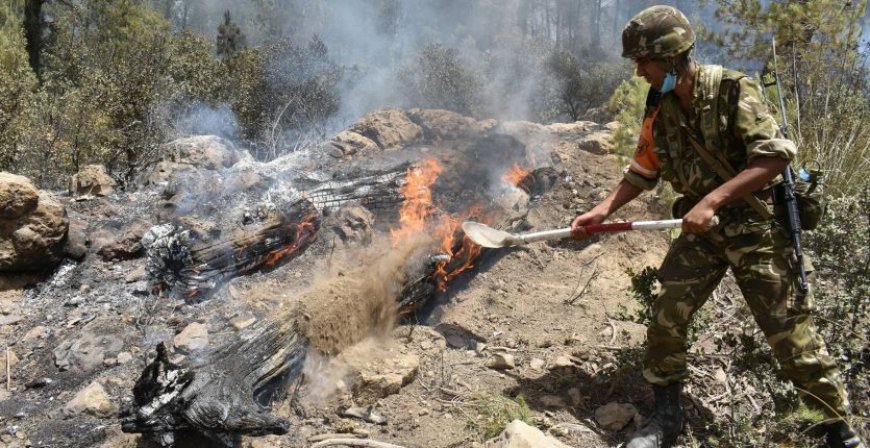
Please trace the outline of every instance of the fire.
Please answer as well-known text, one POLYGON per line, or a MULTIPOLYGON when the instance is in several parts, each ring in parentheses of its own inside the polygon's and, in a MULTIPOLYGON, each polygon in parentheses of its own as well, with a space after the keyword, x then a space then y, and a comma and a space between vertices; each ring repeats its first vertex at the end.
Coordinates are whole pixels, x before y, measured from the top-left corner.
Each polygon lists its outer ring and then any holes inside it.
POLYGON ((311 213, 300 223, 290 225, 296 227, 295 234, 292 244, 275 250, 266 255, 265 264, 270 265, 274 264, 283 257, 293 253, 302 246, 310 242, 312 238, 316 237, 317 228, 315 227, 314 220, 317 216, 315 213, 311 213))
POLYGON ((400 190, 405 199, 399 213, 400 229, 391 229, 391 235, 394 246, 404 239, 420 232, 425 228, 427 219, 432 215, 433 209, 431 187, 444 169, 436 159, 427 159, 409 169, 406 179, 406 183, 400 190))
POLYGON ((449 215, 433 205, 431 187, 443 171, 443 167, 437 160, 427 159, 409 169, 406 179, 406 184, 400 189, 405 200, 399 212, 400 228, 391 230, 393 246, 404 239, 424 231, 435 236, 438 246, 437 250, 445 256, 437 262, 431 278, 436 283, 438 291, 446 291, 446 284, 461 273, 473 267, 473 262, 483 249, 469 240, 460 230, 461 220, 471 216, 480 217, 482 207, 476 206, 461 214, 461 218, 449 215), (457 235, 462 235, 461 239, 457 240, 457 235))
MULTIPOLYGON (((446 291, 446 284, 461 273, 474 267, 473 262, 481 252, 482 248, 474 243, 459 231, 461 220, 449 216, 443 216, 440 224, 435 233, 441 240, 440 250, 450 257, 446 260, 439 261, 436 266, 433 275, 439 291, 446 291), (456 234, 462 234, 461 240, 457 243, 456 234)), ((480 216, 481 207, 474 206, 464 214, 466 218, 470 216, 480 216)))
POLYGON ((521 183, 530 173, 530 171, 523 168, 520 165, 516 163, 512 166, 501 176, 502 180, 510 185, 515 186, 522 188, 521 183))

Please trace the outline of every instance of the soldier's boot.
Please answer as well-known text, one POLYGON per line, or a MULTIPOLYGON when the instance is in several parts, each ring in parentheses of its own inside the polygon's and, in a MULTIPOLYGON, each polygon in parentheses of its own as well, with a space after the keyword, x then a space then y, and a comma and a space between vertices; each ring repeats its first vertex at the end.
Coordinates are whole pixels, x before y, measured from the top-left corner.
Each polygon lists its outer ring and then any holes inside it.
POLYGON ((830 448, 868 448, 866 444, 849 424, 842 420, 837 421, 837 422, 826 425, 827 437, 827 443, 830 448))
POLYGON ((681 388, 681 383, 676 383, 666 386, 653 386, 655 402, 654 411, 646 426, 632 434, 625 448, 651 448, 670 447, 675 441, 683 427, 683 413, 679 403, 681 388))

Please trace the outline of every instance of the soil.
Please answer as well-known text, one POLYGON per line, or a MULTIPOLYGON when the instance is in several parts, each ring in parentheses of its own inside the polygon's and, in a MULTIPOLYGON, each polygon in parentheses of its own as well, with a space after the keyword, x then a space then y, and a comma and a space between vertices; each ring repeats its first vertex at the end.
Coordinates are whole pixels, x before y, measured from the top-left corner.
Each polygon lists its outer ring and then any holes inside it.
MULTIPOLYGON (((169 340, 193 321, 209 327, 209 346, 216 347, 237 332, 226 322, 243 317, 285 318, 301 304, 309 323, 307 336, 320 354, 312 353, 306 363, 306 381, 297 394, 273 405, 272 413, 289 419, 294 427, 287 435, 243 438, 242 447, 306 447, 317 434, 358 432, 376 440, 408 447, 466 447, 481 443, 495 418, 484 405, 501 397, 525 402, 532 420, 568 445, 579 447, 616 446, 637 424, 631 421, 621 430, 602 429, 595 421, 595 409, 612 402, 633 404, 645 415, 650 409, 651 397, 637 367, 645 327, 618 317, 634 307, 629 273, 660 264, 670 237, 664 231, 599 235, 583 241, 560 241, 487 251, 472 270, 455 278, 431 305, 398 323, 394 310, 395 298, 406 273, 401 267, 419 248, 413 243, 394 250, 387 242, 364 248, 336 248, 334 239, 322 238, 297 259, 274 270, 235 279, 210 301, 192 305, 136 294, 112 295, 114 286, 139 281, 133 273, 142 272, 143 259, 62 266, 49 281, 34 288, 8 290, 0 293, 4 314, 22 316, 19 322, 3 325, 0 341, 20 358, 11 369, 10 389, 0 388, 0 421, 6 428, 0 446, 95 447, 152 446, 138 435, 121 434, 118 414, 103 418, 82 414, 66 417, 59 409, 90 382, 99 381, 122 412, 132 401, 132 387, 160 341, 169 340), (53 352, 62 342, 86 334, 109 337, 133 358, 120 364, 117 349, 110 350, 95 369, 58 371, 53 352), (415 374, 396 392, 382 398, 354 387, 360 365, 385 365, 398 355, 415 357, 420 362, 415 374), (367 405, 387 419, 385 425, 337 415, 336 408, 367 405), (506 371, 487 367, 487 361, 496 354, 513 354, 516 366, 506 371), (37 325, 48 327, 48 337, 26 337, 37 325), (49 385, 33 386, 33 381, 43 377, 52 379, 49 385), (50 283, 57 294, 40 294, 50 283)), ((577 213, 600 201, 620 179, 622 162, 614 155, 597 155, 567 148, 556 154, 564 170, 555 188, 531 201, 525 227, 536 230, 566 227, 577 213)), ((668 213, 648 194, 621 210, 613 219, 661 219, 668 213)), ((93 205, 82 216, 110 213, 111 203, 101 208, 93 205)))

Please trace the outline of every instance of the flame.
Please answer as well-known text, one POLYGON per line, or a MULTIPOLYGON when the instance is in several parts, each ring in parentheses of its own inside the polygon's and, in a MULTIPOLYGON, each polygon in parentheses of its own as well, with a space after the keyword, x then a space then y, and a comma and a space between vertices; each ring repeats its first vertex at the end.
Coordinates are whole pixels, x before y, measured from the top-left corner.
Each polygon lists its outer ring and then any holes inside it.
MULTIPOLYGON (((444 169, 436 159, 427 159, 410 168, 406 177, 406 184, 402 187, 401 192, 405 199, 399 213, 400 228, 390 230, 393 246, 404 239, 424 231, 433 235, 438 243, 437 251, 447 257, 437 262, 430 278, 435 282, 438 291, 445 292, 447 283, 463 272, 473 268, 473 262, 483 249, 471 241, 460 230, 461 221, 471 216, 481 218, 483 207, 475 206, 457 216, 451 216, 433 205, 431 187, 444 169), (456 235, 463 235, 459 240, 456 235)), ((412 304, 406 311, 414 309, 412 304)), ((524 171, 521 179, 528 173, 524 171)))
POLYGON ((427 159, 410 168, 406 177, 406 184, 399 190, 405 199, 399 213, 400 229, 391 229, 392 242, 394 246, 404 239, 421 231, 425 228, 427 219, 432 215, 433 207, 432 201, 431 186, 444 169, 436 159, 427 159))
POLYGON ((293 253, 301 247, 305 243, 307 244, 316 234, 317 230, 314 224, 314 219, 318 216, 314 213, 310 213, 299 224, 290 224, 290 226, 295 226, 295 235, 292 244, 272 251, 266 255, 264 263, 268 265, 273 265, 282 258, 293 253))
POLYGON ((525 189, 520 183, 532 172, 525 169, 516 163, 510 167, 501 177, 502 180, 510 185, 519 187, 525 189))
MULTIPOLYGON (((447 290, 446 284, 461 273, 474 267, 473 262, 482 251, 482 247, 474 243, 466 236, 459 231, 461 220, 445 215, 441 220, 441 225, 436 229, 435 234, 441 241, 440 250, 450 258, 446 260, 438 262, 432 275, 437 285, 437 289, 442 292, 447 290), (457 244, 456 237, 459 233, 463 236, 457 244)), ((465 218, 472 216, 480 216, 482 207, 475 205, 463 214, 465 218)))

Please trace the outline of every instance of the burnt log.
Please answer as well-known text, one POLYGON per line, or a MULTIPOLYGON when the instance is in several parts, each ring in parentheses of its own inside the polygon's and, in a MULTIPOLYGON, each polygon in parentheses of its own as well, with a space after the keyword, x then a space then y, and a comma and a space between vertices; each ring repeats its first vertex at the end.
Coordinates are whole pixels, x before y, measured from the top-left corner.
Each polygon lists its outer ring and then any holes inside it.
POLYGON ((211 355, 208 364, 191 367, 170 363, 164 344, 158 345, 156 358, 145 369, 134 387, 135 411, 128 414, 122 421, 122 431, 145 434, 163 447, 174 446, 178 437, 183 439, 190 432, 201 434, 226 446, 236 446, 241 435, 285 434, 290 428, 288 421, 269 414, 269 404, 283 395, 288 381, 300 375, 308 344, 294 321, 284 322, 274 320, 257 323, 236 341, 223 347, 211 355))
MULTIPOLYGON (((170 185, 172 192, 162 210, 172 210, 168 222, 152 227, 142 239, 147 258, 147 268, 152 292, 195 302, 207 300, 224 284, 235 277, 286 263, 301 254, 316 240, 324 213, 348 203, 360 203, 371 210, 389 213, 404 199, 399 191, 404 182, 405 165, 387 172, 363 175, 353 179, 335 179, 324 181, 306 178, 295 178, 292 182, 276 181, 267 190, 261 186, 246 191, 228 190, 219 195, 214 193, 189 199, 179 192, 195 189, 190 182, 181 187, 175 184, 170 185), (232 207, 225 205, 231 201, 243 203, 232 207), (264 195, 268 200, 254 199, 264 195)), ((204 181, 197 185, 210 185, 204 181)))

